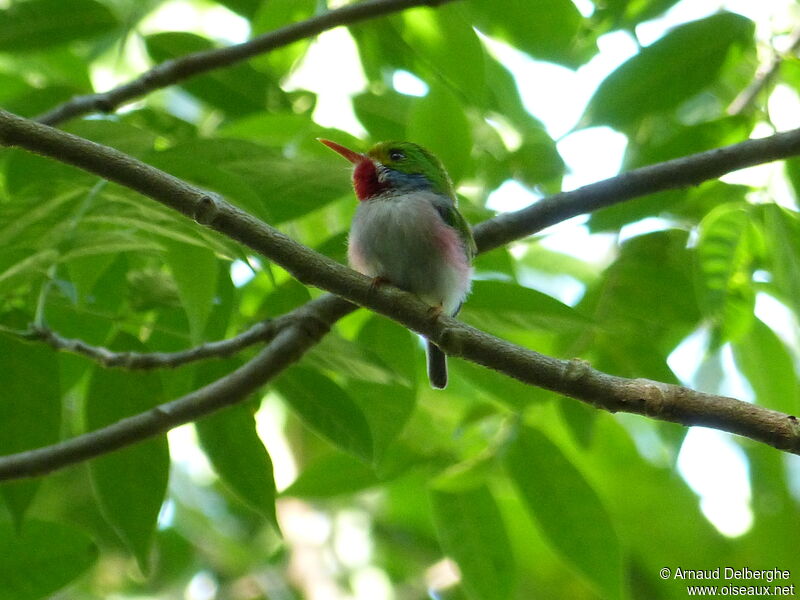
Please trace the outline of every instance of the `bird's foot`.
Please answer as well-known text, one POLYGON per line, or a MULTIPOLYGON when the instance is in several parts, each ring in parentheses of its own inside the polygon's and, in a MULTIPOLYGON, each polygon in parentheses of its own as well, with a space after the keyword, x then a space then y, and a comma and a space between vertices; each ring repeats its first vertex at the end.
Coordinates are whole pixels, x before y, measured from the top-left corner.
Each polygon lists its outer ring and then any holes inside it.
POLYGON ((439 304, 435 305, 429 307, 427 313, 428 313, 428 317, 432 323, 435 323, 438 319, 444 312, 443 305, 439 304))
POLYGON ((391 283, 390 280, 382 276, 377 276, 372 279, 370 286, 370 293, 374 292, 375 290, 384 285, 391 283))

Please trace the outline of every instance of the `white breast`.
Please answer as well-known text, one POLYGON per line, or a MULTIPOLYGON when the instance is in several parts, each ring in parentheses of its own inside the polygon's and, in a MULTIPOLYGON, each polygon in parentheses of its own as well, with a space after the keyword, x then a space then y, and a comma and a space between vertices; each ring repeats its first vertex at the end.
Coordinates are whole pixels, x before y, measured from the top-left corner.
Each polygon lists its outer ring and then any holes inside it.
POLYGON ((351 266, 368 276, 385 278, 395 285, 419 295, 423 300, 432 305, 441 305, 447 313, 453 314, 464 300, 470 288, 471 271, 468 258, 457 232, 444 222, 432 203, 436 197, 432 192, 420 191, 405 195, 380 197, 360 203, 350 231, 348 254, 351 266))

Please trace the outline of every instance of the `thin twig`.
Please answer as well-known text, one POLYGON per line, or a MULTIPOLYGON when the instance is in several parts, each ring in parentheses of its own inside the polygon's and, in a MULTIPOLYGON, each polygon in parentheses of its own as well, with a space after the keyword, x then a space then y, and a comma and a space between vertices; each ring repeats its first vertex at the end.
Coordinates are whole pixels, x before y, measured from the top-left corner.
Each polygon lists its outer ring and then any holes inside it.
POLYGON ((290 318, 284 316, 277 319, 260 322, 255 324, 243 332, 231 338, 218 341, 208 342, 186 350, 173 352, 115 352, 101 346, 91 345, 80 339, 67 338, 46 327, 34 326, 27 331, 19 332, 18 337, 45 342, 56 350, 82 355, 95 361, 105 367, 120 367, 135 370, 142 370, 162 368, 174 368, 192 362, 209 358, 220 358, 230 356, 243 349, 257 343, 270 341, 291 322, 290 318))
POLYGON ((785 57, 793 55, 800 47, 800 27, 797 27, 792 33, 789 39, 789 45, 785 52, 779 53, 775 51, 770 62, 768 67, 762 72, 758 74, 755 80, 747 87, 738 94, 727 109, 728 115, 737 115, 741 114, 753 103, 760 93, 773 79, 776 76, 785 57))
POLYGON ((245 399, 267 381, 300 358, 302 354, 321 339, 333 323, 354 307, 326 295, 295 310, 289 325, 280 330, 271 343, 244 365, 212 383, 175 400, 158 406, 148 411, 121 420, 111 425, 53 445, 6 456, 0 458, 0 481, 40 475, 110 452, 153 436, 164 433, 173 428, 245 399))
MULTIPOLYGON (((388 286, 376 291, 376 295, 389 295, 395 306, 394 317, 402 316, 401 322, 416 321, 427 324, 416 329, 435 340, 449 355, 463 357, 531 384, 558 392, 611 412, 627 412, 690 426, 701 425, 741 435, 791 453, 800 454, 800 424, 796 417, 731 398, 698 392, 684 387, 642 379, 629 379, 609 375, 593 369, 584 361, 555 359, 496 338, 449 317, 431 321, 428 307, 411 294, 388 286)), ((353 304, 332 295, 325 295, 293 311, 292 325, 284 328, 270 344, 248 363, 213 383, 173 401, 105 427, 50 446, 0 457, 0 481, 40 475, 104 454, 159 434, 240 401, 296 361, 322 337, 334 322, 356 308, 353 304)))
POLYGON ((369 0, 360 3, 348 5, 262 35, 246 42, 222 48, 192 53, 176 59, 166 61, 143 73, 129 82, 105 92, 78 96, 37 117, 37 121, 50 125, 59 124, 71 118, 93 112, 111 113, 120 106, 155 90, 167 87, 189 78, 218 68, 225 67, 258 55, 343 25, 351 25, 362 21, 419 6, 437 6, 454 0, 369 0))

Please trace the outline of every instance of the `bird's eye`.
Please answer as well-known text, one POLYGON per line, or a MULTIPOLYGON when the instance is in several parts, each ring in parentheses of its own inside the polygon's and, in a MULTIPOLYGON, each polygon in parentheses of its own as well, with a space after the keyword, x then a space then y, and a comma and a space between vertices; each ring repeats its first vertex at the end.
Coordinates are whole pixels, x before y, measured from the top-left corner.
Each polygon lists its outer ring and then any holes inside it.
POLYGON ((389 158, 393 161, 398 161, 402 160, 406 157, 404 153, 400 150, 396 149, 393 149, 389 151, 389 158))

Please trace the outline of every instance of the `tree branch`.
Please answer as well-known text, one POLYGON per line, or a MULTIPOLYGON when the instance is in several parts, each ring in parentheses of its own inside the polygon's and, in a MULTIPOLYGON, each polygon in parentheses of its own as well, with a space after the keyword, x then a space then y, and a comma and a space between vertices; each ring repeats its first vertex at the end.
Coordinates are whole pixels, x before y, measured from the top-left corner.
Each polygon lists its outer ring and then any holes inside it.
POLYGON ((192 362, 209 358, 220 358, 229 356, 245 348, 260 342, 269 342, 284 328, 291 323, 292 319, 289 314, 275 319, 259 322, 232 338, 205 343, 189 349, 173 352, 153 352, 143 353, 127 351, 123 352, 116 352, 103 347, 89 344, 79 339, 67 338, 46 327, 34 326, 27 331, 14 333, 19 337, 30 340, 41 341, 58 351, 64 351, 84 356, 91 359, 105 367, 120 367, 135 370, 142 370, 162 368, 174 368, 192 362))
MULTIPOLYGON (((320 287, 387 316, 435 341, 449 355, 462 357, 537 386, 555 391, 610 411, 630 412, 686 425, 701 425, 739 434, 789 452, 800 454, 800 426, 796 417, 730 398, 701 393, 683 387, 639 379, 627 379, 596 371, 580 360, 567 361, 549 357, 496 338, 444 315, 431 320, 428 306, 412 295, 391 286, 373 287, 370 279, 298 243, 219 198, 112 149, 0 110, 0 145, 17 146, 69 163, 138 191, 242 243, 278 263, 303 283, 320 287)), ((754 140, 635 171, 558 196, 567 208, 548 202, 544 211, 533 210, 544 200, 522 211, 488 220, 476 228, 476 237, 482 251, 522 236, 568 216, 676 185, 665 177, 679 163, 692 174, 691 183, 718 176, 724 172, 800 153, 800 129, 760 140, 754 140)), ((38 461, 53 448, 65 448, 54 468, 101 454, 163 431, 236 401, 227 386, 239 391, 238 399, 296 360, 309 346, 292 343, 291 360, 284 356, 270 358, 261 376, 254 376, 253 362, 268 359, 274 346, 291 342, 297 326, 284 330, 258 357, 232 374, 183 398, 188 404, 178 411, 160 408, 54 446, 0 458, 0 479, 38 474, 51 470, 38 461), (79 442, 95 434, 103 443, 79 442), (219 405, 213 399, 215 393, 223 397, 219 405), (247 392, 241 392, 246 372, 247 392), (164 422, 155 416, 165 413, 164 422)), ((342 316, 354 309, 348 301, 325 295, 313 302, 324 303, 330 314, 342 316)))
POLYGON ((577 359, 566 361, 546 356, 499 339, 450 318, 445 318, 436 332, 426 332, 448 355, 459 356, 514 377, 520 381, 560 393, 613 413, 622 412, 638 414, 687 426, 704 426, 740 435, 795 454, 800 454, 800 424, 797 417, 732 398, 700 392, 680 386, 643 379, 630 379, 607 374, 591 368, 587 362, 577 359))
MULTIPOLYGON (((644 167, 569 191, 552 195, 518 211, 501 214, 473 227, 480 252, 484 252, 529 235, 567 219, 627 200, 655 192, 698 184, 738 169, 800 154, 800 129, 744 142, 644 167)), ((91 346, 80 340, 68 340, 49 330, 35 329, 25 337, 45 341, 56 349, 74 352, 90 357, 107 366, 122 366, 133 369, 170 367, 213 356, 227 356, 250 344, 268 340, 259 338, 261 325, 257 324, 253 329, 227 341, 214 342, 200 347, 171 354, 114 353, 103 348, 91 346)), ((65 161, 109 179, 114 178, 100 165, 93 171, 84 158, 83 164, 73 161, 65 161)), ((143 165, 118 152, 116 158, 128 161, 130 169, 143 165)), ((86 141, 87 148, 74 148, 79 153, 99 146, 86 141)), ((117 180, 123 184, 136 189, 146 195, 151 195, 136 186, 117 180)), ((48 154, 44 148, 38 152, 60 160, 56 154, 48 154)), ((170 177, 159 171, 157 177, 170 177)), ((178 210, 191 217, 191 211, 178 210)), ((158 171, 144 165, 152 172, 158 171)), ((194 194, 203 194, 195 189, 194 194)), ((172 183, 182 183, 175 179, 172 183)))
POLYGON ((361 21, 419 6, 437 6, 454 0, 367 0, 361 3, 348 5, 262 35, 246 42, 218 49, 203 51, 186 55, 178 59, 168 60, 141 74, 136 79, 106 92, 78 96, 35 118, 41 123, 54 125, 74 117, 92 112, 112 113, 117 107, 158 89, 164 88, 199 74, 230 65, 343 25, 351 25, 361 21))
POLYGON ((800 154, 800 128, 763 138, 751 140, 639 168, 571 191, 558 193, 538 201, 518 211, 501 214, 476 226, 474 232, 480 250, 485 251, 495 248, 570 218, 641 196, 665 190, 693 186, 736 170, 794 156, 800 154))
POLYGON ((0 481, 40 475, 122 448, 152 436, 164 433, 177 426, 197 419, 210 413, 243 400, 267 381, 300 358, 302 354, 322 338, 334 322, 352 310, 354 306, 327 295, 308 303, 292 312, 287 326, 280 330, 270 344, 244 365, 212 383, 175 400, 158 406, 148 411, 121 420, 111 425, 50 446, 0 457, 0 481))

